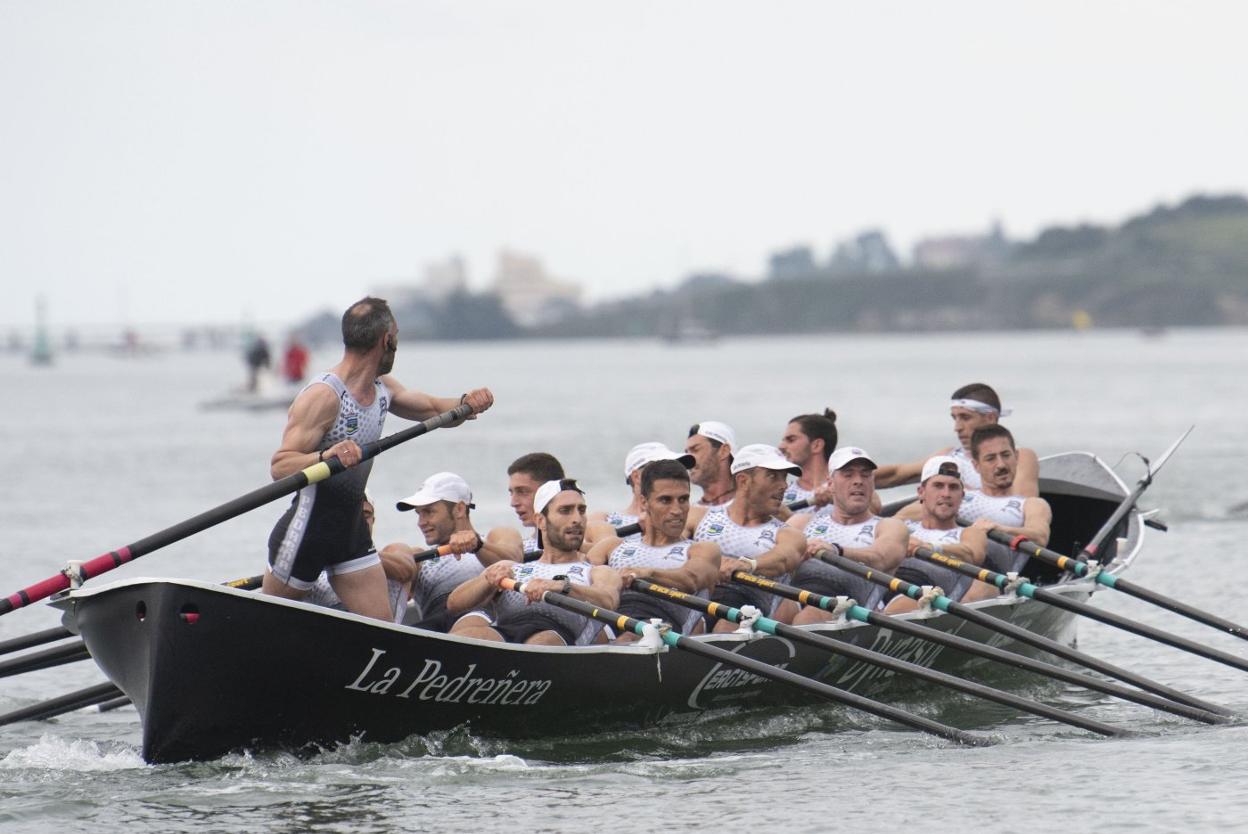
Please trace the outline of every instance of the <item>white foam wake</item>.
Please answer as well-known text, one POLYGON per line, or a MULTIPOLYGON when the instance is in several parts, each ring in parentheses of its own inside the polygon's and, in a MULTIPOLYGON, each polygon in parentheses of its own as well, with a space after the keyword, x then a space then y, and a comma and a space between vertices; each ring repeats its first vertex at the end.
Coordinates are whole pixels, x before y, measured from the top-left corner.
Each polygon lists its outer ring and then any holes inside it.
POLYGON ((80 739, 66 739, 45 733, 36 743, 27 747, 14 749, 0 759, 0 770, 34 769, 83 772, 123 770, 147 767, 137 750, 132 748, 110 749, 96 742, 80 739))

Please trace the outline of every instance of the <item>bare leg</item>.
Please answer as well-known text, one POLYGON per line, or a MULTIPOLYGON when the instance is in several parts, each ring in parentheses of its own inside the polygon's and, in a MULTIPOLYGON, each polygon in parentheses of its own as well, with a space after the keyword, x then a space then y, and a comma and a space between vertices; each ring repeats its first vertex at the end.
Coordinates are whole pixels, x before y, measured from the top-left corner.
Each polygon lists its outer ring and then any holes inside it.
POLYGON ((717 620, 713 629, 713 633, 728 633, 734 631, 738 628, 737 624, 727 620, 717 620))
POLYGON ((917 610, 918 606, 916 601, 904 595, 898 594, 887 605, 883 612, 887 614, 899 614, 917 610))
POLYGON ((962 602, 969 602, 996 597, 1000 592, 996 587, 987 583, 978 580, 973 582, 971 586, 961 599, 962 602))
POLYGON ((394 614, 390 604, 389 589, 382 564, 378 563, 365 569, 348 573, 331 575, 330 584, 348 611, 386 621, 392 621, 394 614))
POLYGON ((780 601, 772 615, 772 619, 785 624, 793 624, 799 609, 798 604, 794 601, 785 599, 780 601))
POLYGON ((792 625, 804 625, 818 623, 828 622, 834 619, 832 612, 826 610, 812 605, 806 605, 793 617, 792 625))
POLYGON ((288 599, 301 600, 307 592, 290 586, 273 575, 267 568, 263 576, 261 589, 262 593, 288 599))
POLYGON ((490 626, 485 619, 477 616, 469 616, 460 618, 452 627, 449 633, 452 635, 499 642, 503 641, 502 635, 490 626))
POLYGON ((557 631, 549 630, 543 630, 532 635, 523 642, 529 645, 558 646, 563 646, 567 645, 557 631))

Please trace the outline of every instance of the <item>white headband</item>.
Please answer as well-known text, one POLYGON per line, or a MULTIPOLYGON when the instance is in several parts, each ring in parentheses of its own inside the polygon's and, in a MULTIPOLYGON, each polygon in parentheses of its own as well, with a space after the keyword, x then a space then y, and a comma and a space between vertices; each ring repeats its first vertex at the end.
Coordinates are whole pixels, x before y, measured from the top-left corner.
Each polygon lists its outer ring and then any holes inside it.
POLYGON ((984 414, 995 413, 1003 417, 1008 416, 1012 413, 1012 409, 998 409, 990 405, 977 400, 969 399, 955 399, 951 401, 951 407, 960 407, 984 414))

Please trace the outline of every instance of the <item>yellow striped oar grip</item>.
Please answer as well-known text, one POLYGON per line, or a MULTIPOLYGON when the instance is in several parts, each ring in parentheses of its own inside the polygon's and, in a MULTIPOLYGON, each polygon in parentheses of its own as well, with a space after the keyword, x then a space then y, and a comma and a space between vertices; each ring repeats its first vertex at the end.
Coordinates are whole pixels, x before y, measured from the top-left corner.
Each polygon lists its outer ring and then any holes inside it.
POLYGON ((617 618, 616 625, 616 630, 622 633, 628 630, 627 628, 628 616, 622 615, 617 618))
POLYGON ((329 464, 323 461, 317 463, 302 470, 309 484, 317 483, 328 479, 332 474, 329 464))
POLYGON ((901 580, 894 578, 889 581, 889 590, 896 592, 901 592, 901 580))
POLYGON ((798 594, 798 601, 805 605, 811 597, 811 592, 803 590, 798 594))
POLYGON ((986 569, 981 569, 977 576, 978 581, 988 582, 990 581, 989 576, 992 572, 986 569))

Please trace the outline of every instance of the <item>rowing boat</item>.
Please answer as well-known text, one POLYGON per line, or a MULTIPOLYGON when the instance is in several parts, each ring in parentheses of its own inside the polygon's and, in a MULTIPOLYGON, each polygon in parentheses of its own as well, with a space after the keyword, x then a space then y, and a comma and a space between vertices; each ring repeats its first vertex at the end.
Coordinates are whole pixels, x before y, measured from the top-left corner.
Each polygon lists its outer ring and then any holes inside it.
MULTIPOLYGON (((71 628, 80 632, 99 668, 133 701, 142 721, 142 757, 150 763, 209 759, 240 749, 300 748, 361 738, 383 742, 463 725, 481 734, 517 737, 573 728, 588 731, 614 725, 647 725, 672 715, 733 706, 809 703, 811 695, 707 659, 646 644, 556 648, 486 642, 386 623, 353 614, 196 581, 138 578, 72 591, 63 602, 71 628)), ((1051 548, 1073 553, 1090 540, 1127 494, 1126 485, 1092 453, 1072 452, 1041 460, 1041 492, 1054 508, 1051 548)), ((697 639, 857 693, 875 695, 903 685, 893 674, 780 638, 735 632, 697 639)), ((805 627, 820 634, 948 672, 964 672, 977 662, 966 654, 871 625, 843 621, 805 627)), ((1068 644, 1075 642, 1075 614, 1012 595, 971 604, 982 612, 1068 644)), ((1138 511, 1127 514, 1101 555, 1111 573, 1125 571, 1140 550, 1143 528, 1138 511)), ((909 616, 941 630, 1024 652, 1026 647, 950 615, 923 610, 909 616)), ((1095 581, 1060 581, 1049 587, 1072 599, 1086 600, 1099 588, 1095 581)), ((1047 576, 1047 567, 1027 565, 1031 576, 1047 576)))

